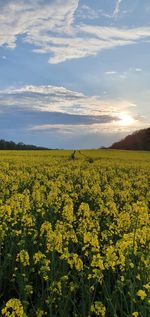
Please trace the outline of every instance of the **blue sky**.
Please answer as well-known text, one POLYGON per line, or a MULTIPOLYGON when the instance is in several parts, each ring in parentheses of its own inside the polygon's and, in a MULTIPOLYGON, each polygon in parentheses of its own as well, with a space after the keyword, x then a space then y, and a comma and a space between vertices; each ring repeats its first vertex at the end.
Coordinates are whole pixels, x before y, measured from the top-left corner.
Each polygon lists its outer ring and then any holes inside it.
POLYGON ((150 126, 150 61, 149 57, 150 51, 150 0, 33 0, 0 0, 0 127, 0 138, 55 148, 92 148, 109 145, 113 142, 136 130, 150 126))

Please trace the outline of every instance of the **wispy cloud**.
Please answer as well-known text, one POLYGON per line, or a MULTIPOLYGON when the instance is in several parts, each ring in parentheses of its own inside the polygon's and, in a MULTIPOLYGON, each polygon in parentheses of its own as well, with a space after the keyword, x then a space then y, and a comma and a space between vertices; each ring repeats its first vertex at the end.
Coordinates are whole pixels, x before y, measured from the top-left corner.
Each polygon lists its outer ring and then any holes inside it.
POLYGON ((1 8, 0 15, 0 45, 6 45, 11 48, 15 48, 18 35, 22 35, 25 39, 29 35, 33 40, 33 45, 37 38, 42 42, 42 35, 44 36, 48 32, 52 32, 64 34, 65 33, 70 33, 74 18, 74 14, 78 6, 79 0, 64 0, 46 1, 36 0, 38 1, 26 0, 27 1, 19 0, 13 0, 3 1, 1 0, 0 3, 1 8))
MULTIPOLYGON (((104 27, 92 25, 82 24, 76 28, 76 36, 68 38, 60 39, 61 38, 54 39, 50 39, 54 45, 52 48, 47 46, 47 52, 53 52, 54 57, 51 57, 49 60, 50 63, 57 63, 68 59, 84 57, 93 55, 97 55, 100 51, 106 49, 110 49, 116 47, 129 45, 137 43, 140 40, 150 37, 150 27, 132 28, 126 28, 104 27), (80 36, 77 35, 80 34, 80 36)), ((40 49, 37 51, 40 52, 40 49)))
POLYGON ((95 10, 90 7, 87 5, 82 5, 79 9, 77 13, 77 17, 82 19, 82 20, 86 19, 93 20, 100 18, 101 14, 102 16, 102 11, 100 10, 95 10))
POLYGON ((34 121, 37 117, 38 123, 37 125, 35 120, 31 125, 31 121, 28 127, 26 128, 32 131, 36 131, 40 130, 45 131, 51 131, 55 129, 59 132, 63 130, 66 133, 73 133, 78 130, 80 134, 84 129, 84 133, 89 133, 88 129, 93 133, 107 132, 126 131, 127 126, 123 125, 123 120, 121 126, 121 114, 126 113, 133 117, 131 129, 135 129, 136 125, 140 123, 141 117, 137 114, 136 105, 132 100, 104 100, 98 96, 87 96, 80 92, 70 90, 63 87, 51 86, 30 86, 25 86, 17 88, 9 88, 4 90, 0 90, 0 109, 5 115, 7 112, 16 111, 21 117, 21 113, 26 117, 25 113, 27 112, 27 118, 29 113, 35 113, 34 121), (40 113, 44 121, 39 124, 40 113))
POLYGON ((72 125, 68 124, 57 124, 39 125, 35 125, 28 129, 29 131, 33 131, 50 132, 54 132, 54 130, 61 134, 72 134, 77 136, 82 134, 82 136, 85 135, 93 134, 93 133, 97 134, 98 133, 104 133, 102 132, 106 131, 106 123, 103 127, 101 123, 94 123, 96 124, 91 124, 87 125, 83 124, 72 125))
MULTIPOLYGON (((1 7, 0 16, 0 46, 5 45, 12 49, 16 48, 18 35, 22 40, 23 42, 31 44, 34 52, 39 54, 49 54, 48 62, 54 64, 66 61, 67 60, 97 55, 102 50, 107 49, 111 49, 115 47, 124 46, 134 44, 143 39, 148 40, 150 37, 150 27, 130 28, 107 27, 96 25, 83 24, 81 19, 80 23, 75 20, 79 2, 79 0, 66 0, 44 1, 39 0, 35 1, 29 0, 25 1, 21 0, 12 0, 4 1, 0 0, 1 7)), ((116 2, 116 6, 114 12, 114 16, 118 15, 120 5, 122 1, 120 0, 116 2)), ((94 16, 95 11, 86 6, 86 14, 94 16)))
POLYGON ((123 0, 116 0, 116 3, 115 8, 113 13, 113 17, 115 17, 115 19, 118 15, 120 10, 120 6, 123 0))
MULTIPOLYGON (((110 123, 100 124, 102 123, 93 123, 88 125, 82 124, 73 125, 67 124, 61 124, 33 125, 32 127, 28 128, 28 131, 34 132, 48 132, 52 133, 55 131, 60 134, 74 135, 78 136, 83 135, 87 136, 91 134, 99 135, 104 134, 111 134, 125 132, 123 133, 128 133, 134 131, 139 128, 138 127, 137 121, 135 121, 130 125, 126 125, 122 126, 121 121, 121 119, 119 123, 119 121, 114 121, 110 123)), ((143 127, 140 123, 139 129, 146 126, 144 122, 143 127)))
POLYGON ((1 56, 0 54, 0 59, 5 60, 7 59, 5 55, 3 55, 1 56))
POLYGON ((112 77, 125 79, 126 77, 127 79, 128 75, 136 73, 140 73, 144 70, 142 68, 136 67, 137 68, 133 67, 130 67, 130 68, 124 71, 119 71, 111 70, 105 71, 105 75, 112 77))
POLYGON ((108 75, 116 75, 117 73, 117 71, 106 71, 105 74, 108 75))
POLYGON ((70 90, 63 87, 51 86, 52 85, 44 86, 35 86, 31 85, 29 86, 25 86, 18 88, 11 88, 0 90, 0 108, 5 108, 14 106, 19 108, 26 109, 30 109, 40 111, 58 112, 70 114, 88 115, 92 115, 96 116, 101 115, 109 115, 112 117, 116 117, 116 113, 121 109, 126 110, 132 109, 135 105, 132 101, 124 100, 104 100, 98 96, 87 96, 80 92, 70 90))
MULTIPOLYGON (((71 59, 81 58, 89 56, 96 55, 101 51, 105 49, 111 49, 116 47, 129 45, 137 43, 140 40, 150 37, 150 27, 132 28, 131 29, 127 28, 104 27, 98 26, 93 25, 81 24, 74 29, 72 35, 66 37, 46 35, 43 37, 42 42, 38 39, 36 39, 35 44, 38 48, 34 49, 34 52, 39 53, 52 53, 52 57, 49 58, 49 63, 55 64, 71 59)), ((35 39, 28 36, 26 40, 32 44, 35 39)))
POLYGON ((136 68, 135 71, 138 72, 142 72, 142 69, 140 68, 136 68))

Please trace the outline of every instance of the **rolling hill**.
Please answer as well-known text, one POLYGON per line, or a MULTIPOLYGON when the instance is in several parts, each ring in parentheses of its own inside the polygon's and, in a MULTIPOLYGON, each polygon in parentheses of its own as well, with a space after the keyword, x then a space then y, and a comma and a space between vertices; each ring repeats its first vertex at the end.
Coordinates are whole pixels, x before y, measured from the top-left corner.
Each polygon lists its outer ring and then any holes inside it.
POLYGON ((118 142, 113 143, 109 148, 112 149, 132 150, 137 150, 150 151, 150 128, 146 128, 148 129, 144 129, 137 131, 136 131, 132 134, 127 136, 123 139, 118 142))

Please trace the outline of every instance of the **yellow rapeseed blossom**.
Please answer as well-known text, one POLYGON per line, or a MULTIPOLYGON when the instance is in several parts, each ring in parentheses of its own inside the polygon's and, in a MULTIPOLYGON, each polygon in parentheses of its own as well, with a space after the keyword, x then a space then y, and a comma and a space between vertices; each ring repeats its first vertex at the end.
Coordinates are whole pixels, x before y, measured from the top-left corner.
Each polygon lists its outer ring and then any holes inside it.
POLYGON ((146 290, 150 291, 150 283, 146 283, 148 284, 143 285, 145 289, 148 289, 146 290))
POLYGON ((22 250, 17 254, 16 261, 21 263, 23 267, 24 266, 25 268, 25 266, 29 266, 30 264, 29 259, 29 255, 27 251, 26 250, 22 250))
POLYGON ((140 153, 113 151, 77 151, 73 161, 70 151, 51 151, 28 151, 0 152, 0 253, 2 290, 0 304, 0 316, 25 317, 25 314, 38 317, 51 316, 71 316, 78 317, 78 315, 91 317, 98 316, 102 317, 115 315, 122 316, 122 311, 126 317, 149 317, 149 296, 150 286, 148 281, 150 264, 149 255, 150 232, 149 219, 150 193, 150 153, 140 153), (12 298, 18 295, 19 299, 12 298))
POLYGON ((92 267, 96 267, 100 269, 100 270, 104 270, 105 268, 104 269, 103 257, 99 255, 101 254, 96 254, 95 256, 94 254, 92 260, 91 265, 92 267))
POLYGON ((138 317, 139 315, 139 313, 137 312, 133 312, 132 315, 134 317, 138 317))
POLYGON ((141 298, 141 300, 144 300, 147 295, 145 291, 144 290, 140 290, 137 292, 137 296, 141 298))
POLYGON ((97 301, 95 303, 91 305, 91 312, 95 314, 96 316, 105 317, 106 313, 106 309, 104 305, 101 303, 103 302, 97 301))
POLYGON ((22 305, 20 301, 21 300, 15 299, 17 298, 13 298, 11 299, 7 302, 5 306, 2 310, 2 312, 1 310, 2 316, 9 317, 7 316, 14 317, 27 317, 25 313, 24 312, 23 306, 22 305))

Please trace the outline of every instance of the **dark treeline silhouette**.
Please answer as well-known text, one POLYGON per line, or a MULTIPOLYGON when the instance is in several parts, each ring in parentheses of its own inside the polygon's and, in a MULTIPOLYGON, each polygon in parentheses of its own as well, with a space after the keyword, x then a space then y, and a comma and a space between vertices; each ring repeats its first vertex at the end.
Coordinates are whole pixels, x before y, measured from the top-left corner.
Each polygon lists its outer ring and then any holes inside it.
POLYGON ((112 149, 116 149, 129 150, 139 150, 150 151, 150 128, 146 128, 148 129, 144 129, 137 131, 136 130, 133 134, 129 135, 122 140, 113 144, 112 145, 112 146, 108 148, 112 149))
POLYGON ((24 143, 20 142, 16 144, 16 143, 12 141, 8 141, 1 139, 0 142, 0 150, 48 150, 48 148, 41 147, 33 145, 25 145, 24 143))

